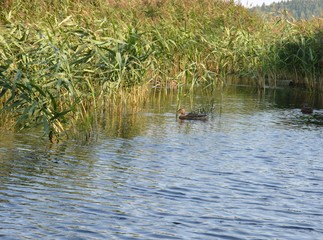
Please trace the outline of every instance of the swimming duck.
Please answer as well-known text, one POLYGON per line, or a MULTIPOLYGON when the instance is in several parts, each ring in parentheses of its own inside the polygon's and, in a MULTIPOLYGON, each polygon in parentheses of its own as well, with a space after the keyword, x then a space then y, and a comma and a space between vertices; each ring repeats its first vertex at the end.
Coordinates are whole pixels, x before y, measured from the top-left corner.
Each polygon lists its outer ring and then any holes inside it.
POLYGON ((308 106, 307 104, 304 104, 301 109, 301 112, 304 114, 312 114, 313 112, 313 108, 308 106))
POLYGON ((205 120, 207 119, 207 115, 206 114, 194 113, 188 113, 187 115, 184 108, 180 108, 178 111, 179 115, 179 119, 184 120, 205 120))

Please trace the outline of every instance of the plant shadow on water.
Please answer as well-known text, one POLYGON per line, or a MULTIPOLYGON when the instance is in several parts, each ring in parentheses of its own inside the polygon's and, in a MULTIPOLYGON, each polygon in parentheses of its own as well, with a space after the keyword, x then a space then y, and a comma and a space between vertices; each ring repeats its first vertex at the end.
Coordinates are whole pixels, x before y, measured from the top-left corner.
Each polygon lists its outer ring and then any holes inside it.
POLYGON ((0 236, 7 238, 39 238, 130 239, 295 239, 320 239, 323 233, 323 213, 321 205, 323 170, 322 155, 322 97, 292 89, 269 89, 261 90, 243 87, 229 87, 221 90, 196 89, 193 94, 183 91, 180 96, 173 90, 154 90, 137 110, 125 102, 120 110, 108 111, 99 121, 99 130, 97 140, 83 145, 76 141, 68 141, 57 144, 44 143, 39 134, 2 132, 0 139, 0 227, 0 236), (182 121, 175 118, 179 105, 184 106, 189 110, 200 108, 208 109, 208 121, 182 121), (304 115, 299 111, 305 100, 315 111, 313 115, 304 115))

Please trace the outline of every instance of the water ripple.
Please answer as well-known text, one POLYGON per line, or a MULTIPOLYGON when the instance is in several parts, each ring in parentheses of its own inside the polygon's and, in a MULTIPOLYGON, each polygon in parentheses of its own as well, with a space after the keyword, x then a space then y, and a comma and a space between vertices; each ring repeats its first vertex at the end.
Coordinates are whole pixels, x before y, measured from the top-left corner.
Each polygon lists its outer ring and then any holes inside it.
MULTIPOLYGON (((139 134, 126 138, 102 134, 94 144, 83 145, 73 142, 63 143, 56 146, 43 146, 37 134, 25 136, 22 134, 1 136, 0 145, 0 236, 4 239, 292 239, 322 239, 323 234, 322 185, 323 178, 322 145, 323 130, 312 123, 305 125, 298 112, 288 109, 276 109, 260 111, 242 109, 243 105, 239 98, 228 104, 231 110, 227 110, 213 116, 206 122, 176 121, 170 112, 163 114, 150 113, 142 116, 149 124, 139 134)), ((251 99, 248 104, 255 103, 251 99)))

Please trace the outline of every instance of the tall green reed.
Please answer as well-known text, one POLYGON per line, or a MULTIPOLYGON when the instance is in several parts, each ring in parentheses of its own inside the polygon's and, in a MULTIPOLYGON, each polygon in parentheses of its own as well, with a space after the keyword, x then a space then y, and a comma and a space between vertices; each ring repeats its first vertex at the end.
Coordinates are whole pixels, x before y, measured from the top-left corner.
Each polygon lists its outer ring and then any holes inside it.
POLYGON ((139 83, 145 73, 144 63, 150 53, 148 48, 141 42, 140 34, 131 27, 122 39, 115 39, 108 36, 97 36, 95 32, 84 28, 74 23, 71 16, 62 21, 46 26, 40 26, 35 29, 24 25, 18 25, 2 31, 1 38, 2 52, 1 73, 4 77, 0 80, 1 92, 1 97, 5 99, 3 111, 14 111, 17 115, 16 125, 20 128, 42 124, 46 133, 52 140, 65 130, 63 126, 66 121, 66 114, 72 115, 72 119, 82 120, 89 119, 89 109, 96 111, 96 101, 109 92, 118 88, 132 86, 139 83))

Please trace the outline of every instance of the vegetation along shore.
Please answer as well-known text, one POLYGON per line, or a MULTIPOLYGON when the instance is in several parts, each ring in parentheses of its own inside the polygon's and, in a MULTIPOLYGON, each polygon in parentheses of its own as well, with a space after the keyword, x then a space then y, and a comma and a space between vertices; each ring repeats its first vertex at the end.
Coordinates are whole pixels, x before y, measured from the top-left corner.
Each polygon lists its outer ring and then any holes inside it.
POLYGON ((0 128, 20 129, 28 127, 43 126, 45 134, 53 141, 65 136, 76 136, 80 132, 92 133, 103 110, 112 107, 117 107, 127 102, 135 105, 144 100, 146 92, 153 87, 177 88, 184 85, 193 88, 198 85, 214 87, 234 82, 252 84, 263 88, 265 84, 274 86, 279 79, 289 79, 296 86, 303 86, 312 91, 323 90, 322 70, 323 66, 323 41, 322 18, 316 17, 309 20, 296 20, 286 11, 279 15, 265 18, 231 1, 203 0, 198 1, 184 0, 127 1, 99 0, 63 0, 41 1, 4 0, 0 2, 0 128))

